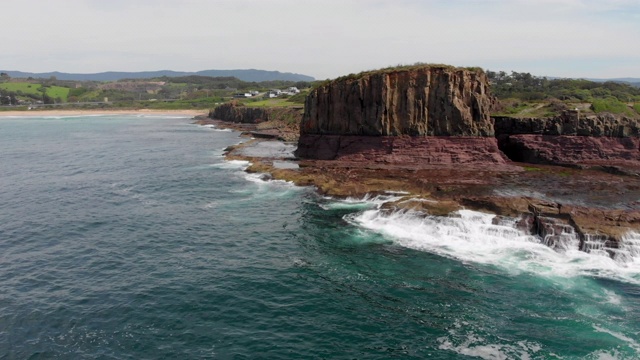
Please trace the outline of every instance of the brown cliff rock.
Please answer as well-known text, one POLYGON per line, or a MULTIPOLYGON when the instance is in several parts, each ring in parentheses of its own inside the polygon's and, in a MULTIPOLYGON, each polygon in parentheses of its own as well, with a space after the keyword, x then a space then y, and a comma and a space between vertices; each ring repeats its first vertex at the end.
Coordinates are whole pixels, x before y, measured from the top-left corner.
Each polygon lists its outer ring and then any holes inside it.
POLYGON ((313 90, 306 99, 305 112, 301 125, 301 135, 314 134, 382 136, 412 135, 447 136, 493 136, 495 131, 488 112, 495 100, 487 94, 488 80, 485 74, 480 70, 472 70, 442 66, 419 66, 406 68, 382 70, 336 79, 313 90))

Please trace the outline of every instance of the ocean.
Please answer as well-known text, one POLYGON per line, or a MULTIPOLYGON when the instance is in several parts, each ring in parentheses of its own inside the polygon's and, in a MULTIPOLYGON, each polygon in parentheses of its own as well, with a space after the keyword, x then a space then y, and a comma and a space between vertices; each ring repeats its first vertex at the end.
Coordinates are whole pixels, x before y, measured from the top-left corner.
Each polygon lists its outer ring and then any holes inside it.
POLYGON ((465 210, 444 219, 408 212, 387 214, 378 207, 399 194, 353 199, 336 199, 320 196, 314 190, 244 172, 245 161, 225 161, 222 150, 243 140, 238 133, 193 124, 183 116, 103 116, 0 118, 0 359, 568 359, 640 359, 640 234, 630 234, 616 260, 600 254, 550 250, 538 238, 521 233, 507 223, 495 226, 490 215, 465 210))

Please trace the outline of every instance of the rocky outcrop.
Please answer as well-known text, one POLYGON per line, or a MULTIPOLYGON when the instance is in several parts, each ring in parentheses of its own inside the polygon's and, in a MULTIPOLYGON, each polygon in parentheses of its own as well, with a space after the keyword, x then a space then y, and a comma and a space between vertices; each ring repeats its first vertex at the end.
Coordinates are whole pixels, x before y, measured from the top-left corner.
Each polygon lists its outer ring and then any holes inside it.
POLYGON ((407 68, 383 70, 340 78, 318 87, 311 92, 306 99, 305 112, 301 125, 301 136, 326 134, 330 135, 389 136, 407 135, 416 136, 494 136, 494 131, 489 112, 494 100, 488 93, 488 81, 486 75, 480 70, 473 70, 441 66, 420 66, 407 68))
POLYGON ((440 66, 417 66, 406 68, 381 70, 337 79, 315 89, 308 95, 302 122, 297 156, 312 159, 355 161, 369 161, 400 164, 410 164, 505 163, 505 157, 500 154, 494 135, 493 122, 488 115, 495 99, 488 94, 488 79, 482 71, 440 66))
POLYGON ((213 119, 237 123, 242 123, 253 124, 268 121, 271 109, 246 107, 247 106, 241 106, 233 101, 219 106, 209 112, 209 117, 213 119))
POLYGON ((640 191, 640 177, 622 177, 617 175, 640 174, 640 127, 636 119, 603 114, 582 117, 579 111, 567 111, 556 117, 537 119, 489 118, 494 99, 488 94, 487 80, 483 73, 461 69, 427 66, 407 69, 379 71, 341 78, 318 87, 307 98, 296 156, 306 159, 292 178, 299 184, 314 184, 325 193, 342 196, 399 189, 426 197, 398 202, 393 207, 412 209, 434 215, 446 215, 457 209, 465 208, 491 212, 511 222, 518 218, 518 228, 538 237, 551 248, 562 250, 600 251, 614 258, 619 255, 630 231, 640 231, 640 206, 636 200, 640 191), (552 166, 519 167, 508 161, 507 156, 514 161, 570 166, 566 169, 552 166), (638 173, 626 171, 637 166, 638 173))
POLYGON ((283 121, 297 125, 301 121, 302 115, 302 110, 298 107, 283 107, 275 108, 251 107, 242 105, 236 102, 231 102, 219 106, 209 112, 209 117, 212 119, 236 123, 253 124, 257 124, 269 121, 283 121))
POLYGON ((219 106, 209 112, 209 118, 220 123, 219 125, 226 128, 231 128, 253 137, 270 138, 291 142, 296 142, 299 137, 299 124, 301 120, 303 112, 301 107, 254 108, 242 105, 234 101, 219 106))
POLYGON ((612 254, 627 235, 630 229, 640 230, 640 210, 630 209, 608 209, 567 204, 527 197, 507 197, 492 196, 488 197, 470 197, 460 199, 460 204, 468 208, 485 211, 510 217, 518 217, 517 228, 533 235, 539 236, 546 245, 558 249, 568 246, 567 241, 575 241, 574 248, 587 252, 595 247, 607 250, 612 254))

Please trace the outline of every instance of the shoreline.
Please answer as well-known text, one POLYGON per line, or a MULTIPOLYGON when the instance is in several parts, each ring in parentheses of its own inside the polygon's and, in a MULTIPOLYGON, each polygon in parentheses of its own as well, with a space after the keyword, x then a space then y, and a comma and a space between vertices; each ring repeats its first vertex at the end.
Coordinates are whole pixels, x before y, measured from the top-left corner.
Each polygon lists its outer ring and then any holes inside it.
POLYGON ((206 116, 209 112, 205 110, 161 110, 151 109, 129 110, 98 109, 84 110, 68 110, 61 109, 57 110, 38 110, 16 111, 0 111, 0 119, 4 117, 31 117, 54 116, 68 116, 91 115, 181 115, 194 117, 199 116, 206 116))

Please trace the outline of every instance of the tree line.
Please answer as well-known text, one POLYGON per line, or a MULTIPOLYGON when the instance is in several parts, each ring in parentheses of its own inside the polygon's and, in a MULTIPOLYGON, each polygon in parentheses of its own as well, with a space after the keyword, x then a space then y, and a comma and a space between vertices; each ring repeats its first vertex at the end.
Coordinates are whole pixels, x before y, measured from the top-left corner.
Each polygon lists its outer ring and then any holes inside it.
POLYGON ((525 101, 539 101, 547 99, 557 99, 565 101, 571 101, 592 102, 598 99, 614 99, 622 103, 640 102, 640 88, 624 83, 610 81, 604 82, 597 82, 581 79, 551 79, 534 76, 529 73, 512 72, 508 74, 503 71, 485 71, 491 83, 492 93, 500 99, 517 99, 525 101))

